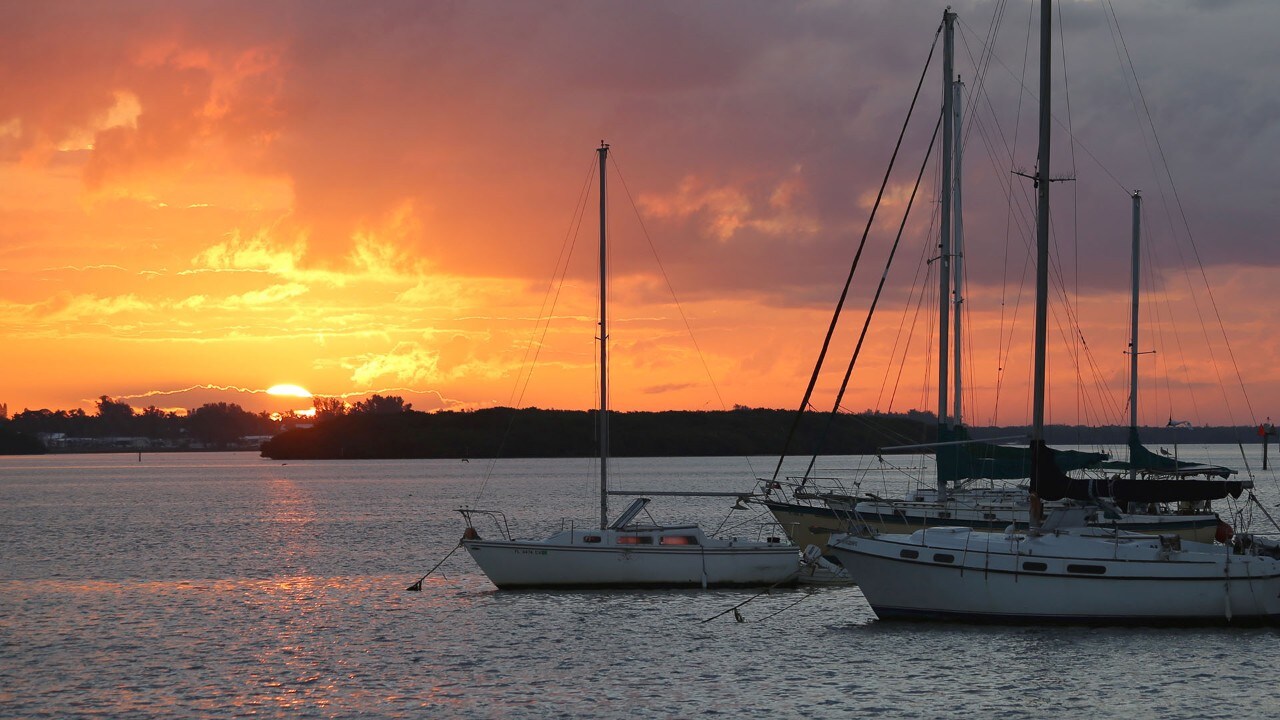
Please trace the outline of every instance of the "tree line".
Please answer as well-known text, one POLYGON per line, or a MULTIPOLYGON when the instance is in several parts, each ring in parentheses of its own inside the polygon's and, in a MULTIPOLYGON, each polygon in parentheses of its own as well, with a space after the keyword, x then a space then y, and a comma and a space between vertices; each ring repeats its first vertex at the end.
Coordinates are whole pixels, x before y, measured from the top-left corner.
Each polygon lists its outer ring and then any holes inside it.
POLYGON ((64 438, 99 440, 114 438, 140 438, 176 444, 182 441, 191 441, 214 449, 226 447, 248 436, 275 434, 282 429, 282 419, 265 412, 252 413, 233 403, 208 403, 183 413, 162 410, 152 405, 136 411, 130 404, 103 395, 97 400, 95 410, 92 414, 78 408, 72 410, 26 409, 7 418, 0 417, 0 437, 8 441, 0 443, 0 450, 36 453, 47 450, 47 444, 41 439, 64 438))
MULTIPOLYGON (((375 395, 351 405, 336 397, 314 397, 315 415, 252 413, 233 403, 211 403, 180 413, 149 406, 140 410, 104 395, 97 400, 95 412, 28 410, 6 417, 0 405, 0 454, 34 454, 48 450, 41 437, 97 438, 148 438, 162 447, 243 448, 244 437, 271 437, 260 446, 263 456, 277 459, 535 457, 583 457, 599 454, 595 411, 495 408, 467 411, 419 412, 400 397, 375 395)), ((613 412, 610 416, 610 453, 619 456, 666 456, 864 454, 884 452, 886 447, 933 442, 937 436, 937 417, 931 412, 882 413, 871 411, 834 415, 737 406, 730 411, 613 412)), ((1253 428, 1227 427, 1175 428, 1143 428, 1143 440, 1158 444, 1259 442, 1253 428)), ((1124 445, 1126 427, 1048 426, 1045 437, 1052 445, 1124 445)), ((1026 435, 1027 427, 971 428, 974 438, 1026 435)), ((113 449, 101 443, 91 449, 113 449)))
MULTIPOLYGON (((495 408, 467 411, 416 412, 391 406, 379 412, 330 413, 314 426, 283 431, 262 445, 262 456, 275 459, 474 458, 513 457, 584 457, 599 454, 596 411, 495 408)), ((937 418, 930 412, 883 413, 871 411, 835 415, 740 407, 727 411, 612 412, 609 418, 610 455, 627 456, 845 455, 891 453, 895 447, 932 443, 937 439, 937 418)), ((1194 428, 1144 428, 1142 434, 1148 444, 1259 442, 1253 428, 1231 427, 1194 428)), ((1046 427, 1046 438, 1052 445, 1121 446, 1127 442, 1126 426, 1091 427, 1058 425, 1046 427)), ((1028 427, 971 428, 974 439, 1030 435, 1028 427)))
POLYGON ((78 408, 72 410, 26 409, 9 417, 6 406, 0 404, 0 454, 39 454, 77 440, 78 447, 96 450, 120 449, 110 444, 111 439, 145 439, 155 444, 151 447, 188 448, 194 444, 207 449, 241 448, 244 438, 272 436, 288 428, 340 416, 373 413, 398 413, 410 411, 412 406, 400 398, 375 395, 351 405, 336 397, 314 397, 315 416, 300 415, 291 411, 285 413, 251 412, 234 403, 208 403, 184 412, 162 410, 152 405, 138 410, 125 402, 103 395, 97 399, 93 413, 78 408))
MULTIPOLYGON (((517 457, 584 457, 598 454, 597 411, 497 408, 470 411, 349 413, 330 415, 311 427, 287 430, 262 444, 262 456, 277 459, 460 458, 517 457)), ((797 454, 870 454, 883 445, 926 441, 932 432, 923 420, 933 416, 923 413, 824 416, 809 414, 797 419, 794 411, 738 407, 730 411, 611 412, 609 443, 612 456, 726 456, 797 454)))

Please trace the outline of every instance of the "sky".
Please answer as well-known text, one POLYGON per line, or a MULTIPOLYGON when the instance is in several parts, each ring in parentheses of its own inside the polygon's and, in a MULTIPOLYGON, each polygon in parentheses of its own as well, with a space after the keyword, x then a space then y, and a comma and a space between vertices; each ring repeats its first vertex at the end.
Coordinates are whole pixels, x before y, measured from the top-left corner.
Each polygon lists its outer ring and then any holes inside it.
MULTIPOLYGON (((521 406, 589 409, 596 403, 596 223, 592 163, 602 140, 612 147, 609 173, 611 406, 622 411, 798 406, 947 3, 922 0, 425 2, 52 0, 0 4, 0 401, 8 410, 93 408, 98 396, 174 410, 230 401, 255 412, 308 408, 310 399, 266 392, 281 383, 353 402, 374 393, 400 395, 420 410, 521 406)), ((1050 421, 1125 423, 1132 190, 1145 197, 1141 421, 1251 424, 1280 409, 1275 271, 1280 261, 1275 183, 1266 175, 1280 153, 1279 4, 1266 0, 1075 0, 1058 6, 1054 78, 1054 278, 1050 421)), ((1031 306, 1029 183, 1014 174, 1035 168, 1036 3, 952 0, 958 16, 956 69, 966 84, 964 160, 964 414, 974 425, 1026 422, 1031 306)), ((936 319, 937 167, 935 150, 841 406, 852 411, 936 410, 936 319)), ((941 106, 940 47, 935 53, 812 404, 829 410, 883 269, 941 106)))

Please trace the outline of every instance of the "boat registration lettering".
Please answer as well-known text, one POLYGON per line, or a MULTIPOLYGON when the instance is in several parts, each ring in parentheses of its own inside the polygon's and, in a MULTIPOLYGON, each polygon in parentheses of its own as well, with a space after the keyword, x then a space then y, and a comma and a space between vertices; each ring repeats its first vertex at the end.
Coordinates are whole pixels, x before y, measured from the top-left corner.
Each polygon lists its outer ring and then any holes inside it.
POLYGON ((517 554, 537 555, 546 555, 548 550, 518 549, 514 549, 517 554))

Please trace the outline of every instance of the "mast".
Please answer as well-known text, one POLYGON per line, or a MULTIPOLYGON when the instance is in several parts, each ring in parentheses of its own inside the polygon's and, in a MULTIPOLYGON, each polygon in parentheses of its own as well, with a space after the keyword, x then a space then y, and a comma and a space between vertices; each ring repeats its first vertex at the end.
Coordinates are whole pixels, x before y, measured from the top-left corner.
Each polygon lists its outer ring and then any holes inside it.
MULTIPOLYGON (((939 441, 950 438, 947 432, 951 425, 948 417, 949 328, 951 253, 952 147, 953 143, 952 84, 954 44, 954 20, 956 16, 948 7, 944 12, 944 32, 942 134, 943 140, 941 178, 941 230, 939 264, 939 332, 938 405, 939 441)), ((937 486, 939 501, 945 497, 946 486, 940 471, 937 486)))
POLYGON ((1040 529, 1042 508, 1038 492, 1038 482, 1042 464, 1041 459, 1048 451, 1044 444, 1048 283, 1050 159, 1051 28, 1052 0, 1041 0, 1040 74, 1039 101, 1039 149, 1035 183, 1038 191, 1034 355, 1032 439, 1033 458, 1029 509, 1031 530, 1035 532, 1040 529))
MULTIPOLYGON (((1131 331, 1129 351, 1130 355, 1130 443, 1136 438, 1138 423, 1138 357, 1139 353, 1138 342, 1140 263, 1140 217, 1142 197, 1139 190, 1132 193, 1133 206, 1132 235, 1131 285, 1131 331)), ((1137 469, 1133 462, 1131 445, 1129 478, 1132 480, 1137 478, 1137 469)))
POLYGON ((952 249, 954 257, 953 266, 954 303, 953 312, 953 379, 952 383, 953 401, 952 421, 956 427, 963 424, 962 405, 962 336, 963 268, 962 177, 963 166, 962 157, 963 143, 962 120, 962 99, 963 83, 957 78, 954 82, 954 169, 953 212, 954 216, 952 249))
POLYGON ((602 141, 597 151, 599 162, 600 203, 599 208, 600 232, 599 263, 599 307, 600 383, 598 417, 600 476, 600 528, 605 529, 608 525, 607 477, 609 448, 608 397, 608 341, 606 305, 607 299, 606 225, 607 213, 606 176, 606 164, 609 145, 602 141))

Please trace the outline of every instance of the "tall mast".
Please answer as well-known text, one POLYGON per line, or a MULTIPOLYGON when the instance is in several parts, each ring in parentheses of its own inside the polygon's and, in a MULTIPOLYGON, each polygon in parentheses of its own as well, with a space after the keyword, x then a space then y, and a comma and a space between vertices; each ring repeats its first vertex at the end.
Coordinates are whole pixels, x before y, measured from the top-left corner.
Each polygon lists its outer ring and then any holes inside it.
MULTIPOLYGON (((1132 231, 1131 290, 1131 332, 1129 348, 1130 358, 1130 442, 1136 435, 1138 424, 1138 357, 1139 353, 1138 342, 1140 271, 1140 217, 1142 200, 1140 191, 1134 191, 1132 195, 1133 206, 1132 231)), ((1131 448, 1130 466, 1130 479, 1137 479, 1137 468, 1133 465, 1132 450, 1131 448)))
POLYGON ((953 284, 954 288, 953 327, 953 380, 952 385, 953 401, 952 422, 957 426, 963 425, 962 404, 962 315, 963 291, 963 264, 964 252, 962 210, 963 135, 962 128, 962 99, 963 83, 957 78, 954 82, 954 161, 953 178, 954 186, 952 202, 954 219, 953 226, 953 284))
POLYGON ((1048 285, 1050 160, 1051 26, 1052 0, 1041 0, 1041 10, 1039 117, 1039 149, 1035 183, 1038 191, 1034 355, 1032 443, 1033 456, 1030 503, 1030 524, 1033 531, 1039 531, 1041 506, 1038 492, 1038 483, 1041 467, 1040 457, 1047 453, 1044 443, 1048 285))
MULTIPOLYGON (((948 419, 949 333, 950 278, 951 268, 951 216, 953 123, 952 110, 952 86, 954 39, 954 20, 956 16, 948 7, 944 12, 944 32, 942 134, 943 140, 941 178, 941 234, 939 250, 939 330, 938 405, 939 440, 950 440, 946 431, 951 426, 948 419)), ((940 471, 937 486, 939 500, 945 496, 946 485, 940 471)))
POLYGON ((598 421, 600 474, 600 528, 605 529, 608 524, 607 477, 609 448, 608 397, 608 341, 606 305, 607 301, 606 222, 607 217, 606 164, 609 146, 602 141, 598 149, 600 194, 599 215, 600 227, 599 268, 600 312, 599 323, 600 370, 598 421))

